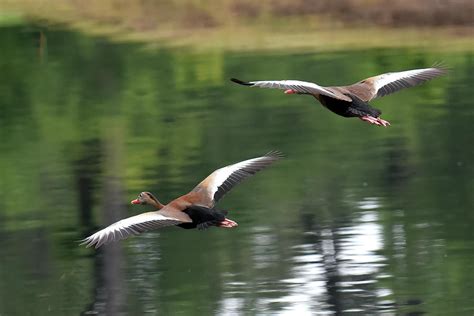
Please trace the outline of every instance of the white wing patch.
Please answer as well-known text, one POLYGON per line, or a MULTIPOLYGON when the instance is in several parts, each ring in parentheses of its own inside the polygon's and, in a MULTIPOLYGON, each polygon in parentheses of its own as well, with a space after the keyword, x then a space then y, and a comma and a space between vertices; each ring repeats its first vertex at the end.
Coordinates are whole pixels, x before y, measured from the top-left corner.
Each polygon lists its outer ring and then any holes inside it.
POLYGON ((176 225, 182 223, 180 220, 162 215, 157 212, 149 212, 127 218, 119 221, 105 228, 82 240, 81 245, 85 245, 88 247, 95 246, 97 248, 108 242, 124 239, 131 235, 137 235, 145 231, 151 230, 162 227, 176 225))
POLYGON ((317 95, 321 94, 327 96, 337 99, 348 101, 352 101, 350 98, 343 95, 336 94, 329 90, 325 88, 314 83, 296 80, 283 80, 279 81, 252 81, 248 83, 256 87, 265 88, 269 88, 280 89, 284 90, 291 89, 296 91, 300 93, 306 93, 310 94, 317 95))
POLYGON ((197 186, 195 190, 205 189, 207 195, 207 200, 212 201, 212 204, 218 201, 222 196, 233 188, 237 184, 246 178, 253 175, 271 164, 275 161, 280 159, 284 156, 278 151, 272 151, 261 157, 250 159, 231 165, 219 169, 215 171, 197 186))
POLYGON ((256 162, 262 158, 260 156, 259 158, 249 159, 232 165, 221 168, 215 171, 215 175, 214 179, 210 185, 210 189, 211 197, 213 197, 219 188, 232 174, 233 173, 248 166, 252 164, 252 162, 256 162))
POLYGON ((376 97, 381 97, 391 93, 395 92, 404 88, 412 87, 420 84, 431 79, 444 74, 448 71, 446 69, 433 67, 433 68, 418 69, 405 71, 400 72, 388 73, 373 77, 373 83, 376 93, 376 97))

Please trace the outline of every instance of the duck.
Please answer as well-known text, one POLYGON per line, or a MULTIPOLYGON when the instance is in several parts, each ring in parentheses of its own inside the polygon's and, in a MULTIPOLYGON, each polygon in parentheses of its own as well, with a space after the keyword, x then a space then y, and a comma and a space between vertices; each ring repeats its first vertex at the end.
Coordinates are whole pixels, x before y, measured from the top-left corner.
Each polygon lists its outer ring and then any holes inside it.
POLYGON ((379 117, 382 113, 379 109, 372 107, 368 102, 398 91, 402 89, 416 86, 447 73, 447 68, 439 65, 435 65, 429 68, 416 69, 404 71, 387 73, 367 78, 351 85, 345 86, 334 86, 326 87, 310 82, 295 80, 263 81, 245 81, 234 78, 229 79, 233 82, 241 85, 253 87, 280 89, 286 94, 303 94, 310 95, 317 99, 324 107, 338 115, 345 117, 357 117, 363 121, 376 125, 387 127, 391 123, 379 117))
MULTIPOLYGON (((187 229, 191 229, 196 228, 201 229, 205 229, 211 226, 214 226, 226 228, 231 228, 239 225, 236 222, 225 217, 227 215, 228 211, 204 207, 197 205, 192 205, 183 210, 191 219, 192 223, 182 223, 175 226, 187 229)), ((141 192, 136 199, 132 200, 131 204, 149 205, 158 210, 162 209, 165 205, 161 204, 155 196, 150 192, 141 192)))
POLYGON ((198 228, 203 229, 213 226, 224 228, 232 228, 237 226, 236 222, 225 217, 227 212, 214 208, 217 202, 238 183, 262 170, 284 157, 280 151, 271 151, 262 156, 246 160, 217 169, 202 181, 188 193, 177 198, 165 205, 160 202, 149 192, 141 192, 137 199, 131 201, 132 204, 150 205, 156 209, 154 210, 123 219, 110 225, 83 239, 81 245, 98 248, 104 244, 156 229, 169 226, 176 226, 186 229, 198 228))

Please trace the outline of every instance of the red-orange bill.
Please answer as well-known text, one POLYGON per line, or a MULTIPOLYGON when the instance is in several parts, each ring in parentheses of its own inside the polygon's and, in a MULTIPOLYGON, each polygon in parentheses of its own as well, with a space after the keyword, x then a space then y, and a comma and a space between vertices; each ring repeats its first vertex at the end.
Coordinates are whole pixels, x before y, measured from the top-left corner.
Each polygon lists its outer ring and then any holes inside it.
POLYGON ((137 199, 135 199, 131 201, 131 204, 140 204, 140 201, 137 199))

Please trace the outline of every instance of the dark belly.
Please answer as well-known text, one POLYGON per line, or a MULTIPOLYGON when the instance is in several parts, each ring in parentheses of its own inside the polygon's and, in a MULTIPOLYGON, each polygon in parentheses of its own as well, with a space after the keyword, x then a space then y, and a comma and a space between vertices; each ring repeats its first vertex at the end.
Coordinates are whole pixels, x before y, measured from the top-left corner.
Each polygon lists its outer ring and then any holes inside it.
POLYGON ((191 229, 195 228, 202 229, 208 228, 210 226, 214 226, 218 225, 221 221, 225 220, 226 211, 219 210, 198 206, 189 207, 182 212, 186 213, 193 221, 190 223, 185 223, 177 225, 178 226, 185 229, 191 229))
POLYGON ((320 97, 320 101, 326 108, 335 113, 341 116, 346 117, 359 117, 369 115, 375 117, 380 117, 381 111, 372 107, 367 103, 354 96, 349 96, 352 98, 352 102, 349 102, 328 97, 321 95, 320 97))

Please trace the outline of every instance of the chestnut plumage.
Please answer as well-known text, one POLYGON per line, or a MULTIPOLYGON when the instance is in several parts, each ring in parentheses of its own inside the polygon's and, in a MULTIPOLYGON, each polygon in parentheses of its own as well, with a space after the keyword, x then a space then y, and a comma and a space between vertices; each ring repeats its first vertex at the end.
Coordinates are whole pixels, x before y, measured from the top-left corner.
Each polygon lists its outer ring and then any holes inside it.
POLYGON ((255 174, 283 157, 279 151, 272 151, 263 156, 247 160, 218 169, 211 174, 200 183, 190 192, 176 199, 165 205, 161 203, 149 192, 141 192, 137 199, 133 200, 131 204, 141 204, 153 206, 155 210, 118 221, 82 240, 87 247, 94 246, 98 248, 105 243, 126 238, 131 235, 136 235, 146 231, 168 226, 179 226, 186 229, 195 228, 202 229, 212 226, 227 228, 236 227, 237 223, 225 217, 227 212, 215 209, 216 202, 242 180, 255 174))

